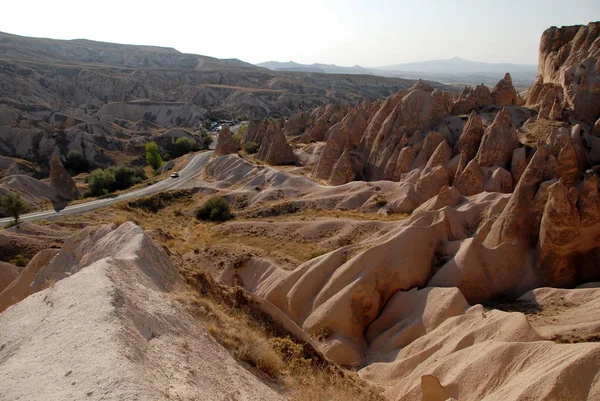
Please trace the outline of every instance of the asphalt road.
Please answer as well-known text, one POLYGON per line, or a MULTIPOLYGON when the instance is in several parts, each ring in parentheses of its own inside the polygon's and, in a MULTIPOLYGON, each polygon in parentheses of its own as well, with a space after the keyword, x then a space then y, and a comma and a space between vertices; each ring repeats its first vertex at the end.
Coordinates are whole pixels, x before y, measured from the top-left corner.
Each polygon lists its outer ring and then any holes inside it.
MULTIPOLYGON (((213 151, 201 153, 192 157, 188 164, 179 172, 179 178, 168 178, 150 186, 129 192, 116 196, 73 205, 58 211, 52 209, 44 211, 25 214, 20 217, 20 221, 36 221, 77 214, 85 213, 121 202, 132 200, 153 194, 163 191, 186 187, 189 182, 201 179, 201 171, 213 151)), ((2 218, 0 221, 0 226, 4 226, 13 220, 12 218, 2 218)))

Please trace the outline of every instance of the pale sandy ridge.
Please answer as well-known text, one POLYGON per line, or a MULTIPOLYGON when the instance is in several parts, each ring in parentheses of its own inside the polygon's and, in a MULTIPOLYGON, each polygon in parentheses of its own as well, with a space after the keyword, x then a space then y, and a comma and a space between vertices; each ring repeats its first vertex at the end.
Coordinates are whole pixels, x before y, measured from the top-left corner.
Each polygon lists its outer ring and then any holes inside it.
MULTIPOLYGON (((0 314, 0 391, 3 400, 156 400, 179 399, 224 400, 276 400, 281 398, 238 364, 184 309, 173 301, 168 293, 180 284, 179 274, 164 251, 144 234, 142 229, 132 223, 125 223, 115 230, 109 230, 69 266, 81 266, 80 271, 29 297, 0 314)), ((72 251, 64 250, 55 258, 77 255, 72 251)))

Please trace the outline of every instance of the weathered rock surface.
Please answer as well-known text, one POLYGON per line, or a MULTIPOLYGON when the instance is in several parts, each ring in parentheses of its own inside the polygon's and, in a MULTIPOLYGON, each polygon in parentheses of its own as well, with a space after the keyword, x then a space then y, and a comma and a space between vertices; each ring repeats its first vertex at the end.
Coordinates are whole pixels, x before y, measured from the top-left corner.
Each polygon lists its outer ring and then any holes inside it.
POLYGON ((11 264, 3 262, 0 262, 0 293, 16 279, 20 273, 22 268, 20 268, 11 264))
POLYGON ((300 112, 289 118, 285 126, 285 131, 284 133, 286 136, 291 135, 297 135, 302 134, 306 130, 308 122, 310 117, 308 113, 304 112, 300 112))
MULTIPOLYGON (((240 399, 280 400, 280 396, 239 365, 182 306, 173 301, 169 293, 182 283, 178 272, 164 251, 132 223, 125 223, 115 230, 106 230, 95 245, 82 250, 83 254, 71 255, 70 249, 63 249, 56 258, 64 256, 71 262, 80 263, 81 271, 57 282, 52 287, 31 296, 0 314, 0 340, 6 352, 0 362, 0 391, 5 399, 79 400, 83 398, 125 399, 139 397, 150 400, 166 400, 171 398, 169 388, 176 388, 178 396, 200 399, 222 399, 224 394, 233 394, 240 399)), ((63 265, 62 269, 69 269, 71 265, 63 265)))
POLYGON ((274 128, 271 130, 267 130, 256 158, 272 165, 282 165, 293 164, 296 162, 296 158, 291 147, 287 142, 286 138, 282 130, 274 128))
POLYGON ((518 147, 519 143, 515 126, 512 122, 510 114, 505 108, 496 114, 496 116, 492 124, 486 129, 476 156, 478 163, 481 167, 488 167, 494 165, 501 167, 509 167, 511 162, 512 156, 514 149, 518 147))
POLYGON ((538 79, 529 91, 533 94, 528 100, 529 105, 540 104, 540 100, 544 98, 543 93, 548 88, 557 88, 557 96, 550 98, 553 103, 556 98, 564 103, 580 118, 594 123, 600 116, 600 91, 597 84, 600 78, 600 46, 597 39, 600 35, 600 22, 592 22, 587 25, 568 26, 560 28, 552 27, 543 32, 541 39, 538 68, 538 79))
POLYGON ((237 144, 234 139, 228 126, 224 126, 220 131, 218 136, 216 145, 214 153, 215 156, 221 156, 238 152, 238 148, 237 144))
POLYGON ((50 162, 51 169, 50 170, 50 185, 58 196, 66 200, 76 200, 80 195, 75 183, 66 170, 56 153, 53 153, 50 162))
POLYGON ((116 119, 128 120, 133 122, 144 119, 155 123, 163 127, 179 126, 183 125, 188 126, 192 126, 198 123, 198 119, 207 111, 195 105, 181 102, 161 102, 139 101, 136 102, 119 102, 109 103, 102 107, 98 112, 98 118, 107 120, 116 119))
POLYGON ((477 85, 474 89, 466 87, 458 101, 452 107, 451 113, 455 115, 467 114, 481 107, 489 105, 493 103, 492 96, 488 88, 483 85, 477 85))
POLYGON ((314 167, 312 173, 315 177, 328 180, 335 185, 343 184, 352 180, 359 174, 363 175, 363 169, 362 165, 355 165, 350 153, 358 150, 360 139, 367 126, 367 112, 362 106, 358 106, 357 108, 347 113, 341 122, 327 131, 328 139, 317 162, 314 167))
POLYGON ((471 111, 467 122, 464 127, 460 137, 457 143, 457 149, 458 153, 464 151, 466 154, 467 160, 474 158, 479 148, 482 137, 484 132, 481 118, 475 111, 471 111))
POLYGON ((248 124, 246 131, 242 139, 242 143, 253 142, 259 144, 262 142, 262 138, 266 129, 266 121, 262 120, 251 120, 248 124))
POLYGON ((507 106, 517 105, 517 94, 512 84, 512 79, 510 74, 506 73, 503 79, 500 80, 493 89, 491 93, 492 101, 494 105, 502 107, 507 106))
POLYGON ((526 147, 520 147, 515 149, 514 149, 511 162, 511 171, 513 179, 513 185, 516 186, 520 179, 527 166, 526 151, 526 147))
POLYGON ((486 181, 486 177, 480 167, 476 160, 471 160, 457 178, 455 179, 454 186, 462 195, 467 196, 474 195, 483 191, 486 181))
POLYGON ((356 176, 355 172, 354 172, 352 160, 349 153, 348 148, 345 148, 342 154, 339 158, 335 163, 330 177, 329 178, 329 185, 341 185, 349 182, 353 180, 356 176))
POLYGON ((539 236, 540 256, 538 263, 538 267, 545 283, 550 286, 560 286, 569 285, 574 282, 576 272, 569 263, 570 251, 573 247, 573 243, 578 239, 580 230, 580 217, 574 200, 570 198, 568 189, 561 181, 557 181, 548 188, 548 198, 541 221, 539 236))

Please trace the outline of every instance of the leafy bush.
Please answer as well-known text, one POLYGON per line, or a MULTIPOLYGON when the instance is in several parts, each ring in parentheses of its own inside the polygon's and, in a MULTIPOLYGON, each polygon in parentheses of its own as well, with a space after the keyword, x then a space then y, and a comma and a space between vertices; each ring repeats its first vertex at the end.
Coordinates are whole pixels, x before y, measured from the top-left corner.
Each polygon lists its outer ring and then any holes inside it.
POLYGON ((195 215, 196 219, 200 220, 219 221, 225 221, 233 218, 228 201, 224 198, 220 196, 215 196, 206 201, 204 204, 195 211, 195 215))
POLYGON ((377 206, 378 207, 380 208, 388 204, 387 200, 384 197, 380 196, 379 196, 375 198, 375 202, 377 206))
POLYGON ((115 190, 121 190, 126 189, 141 182, 147 178, 143 169, 139 167, 134 168, 123 166, 111 166, 108 170, 113 172, 115 179, 115 190))
POLYGON ((85 159, 84 155, 80 152, 76 150, 70 150, 67 155, 67 168, 70 169, 77 174, 88 170, 89 167, 88 163, 85 159))
POLYGON ((112 166, 105 170, 99 169, 94 170, 86 179, 88 183, 88 189, 84 194, 85 197, 106 195, 114 191, 126 189, 141 182, 147 178, 143 169, 139 167, 134 168, 123 166, 112 166))
POLYGON ((116 183, 115 174, 108 170, 96 169, 90 173, 86 180, 88 184, 88 190, 84 192, 84 197, 96 196, 107 195, 110 191, 109 189, 114 187, 116 183))
POLYGON ((9 263, 19 267, 24 267, 29 263, 30 259, 24 256, 19 254, 14 258, 9 261, 9 263))
POLYGON ((257 143, 253 142, 248 142, 243 145, 243 147, 244 151, 248 154, 253 154, 257 153, 259 149, 259 145, 257 143))
POLYGON ((180 137, 175 141, 174 148, 174 153, 176 157, 186 154, 194 150, 197 146, 196 141, 190 138, 186 137, 180 137))
POLYGON ((147 162, 154 170, 158 170, 162 166, 163 162, 161 157, 159 151, 158 145, 153 141, 146 144, 146 158, 147 162))

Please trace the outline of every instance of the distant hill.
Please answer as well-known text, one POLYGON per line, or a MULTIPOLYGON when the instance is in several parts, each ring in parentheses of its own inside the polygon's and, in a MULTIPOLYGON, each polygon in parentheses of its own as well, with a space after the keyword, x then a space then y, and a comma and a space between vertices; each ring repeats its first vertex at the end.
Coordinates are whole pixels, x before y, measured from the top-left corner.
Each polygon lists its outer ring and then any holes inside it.
MULTIPOLYGON (((299 72, 288 69, 296 66, 281 64, 279 72, 263 68, 235 59, 219 59, 207 56, 183 53, 167 47, 130 45, 83 40, 59 40, 26 37, 0 32, 0 110, 5 106, 27 112, 35 108, 48 108, 49 112, 58 112, 76 117, 83 121, 96 116, 100 109, 110 103, 129 103, 138 101, 151 102, 183 103, 194 110, 204 110, 212 117, 231 119, 241 114, 248 118, 262 118, 268 116, 287 116, 302 110, 310 110, 333 102, 354 104, 366 98, 383 98, 414 85, 415 81, 371 75, 359 74, 325 74, 336 70, 337 66, 313 65, 299 72)), ((431 83, 435 88, 454 89, 438 83, 431 83)), ((0 153, 7 155, 0 141, 0 153)), ((136 103, 134 109, 139 109, 140 104, 136 103)))
POLYGON ((501 63, 489 63, 467 60, 457 57, 449 59, 433 60, 428 61, 407 63, 371 68, 378 75, 409 79, 416 79, 420 78, 452 84, 483 84, 492 86, 508 72, 512 75, 513 83, 516 87, 527 87, 533 83, 537 74, 537 65, 501 63))
POLYGON ((301 64, 293 62, 280 62, 272 61, 261 63, 256 65, 276 71, 317 72, 333 74, 362 74, 409 79, 423 79, 452 84, 478 84, 482 83, 491 86, 495 85, 507 72, 511 73, 514 85, 518 87, 526 87, 532 84, 537 74, 537 65, 502 63, 489 63, 467 60, 457 57, 453 58, 398 64, 379 67, 365 68, 360 66, 348 67, 316 63, 312 64, 301 64))
POLYGON ((403 72, 451 73, 470 74, 495 73, 527 73, 536 74, 537 70, 537 65, 501 63, 489 63, 466 60, 458 57, 455 57, 450 59, 446 59, 417 62, 398 64, 380 67, 373 67, 373 70, 403 72))
POLYGON ((291 61, 287 62, 268 61, 255 65, 275 71, 286 71, 309 72, 316 72, 332 74, 362 74, 375 75, 372 71, 357 65, 352 67, 344 67, 331 64, 322 64, 318 63, 308 64, 302 64, 291 61))

